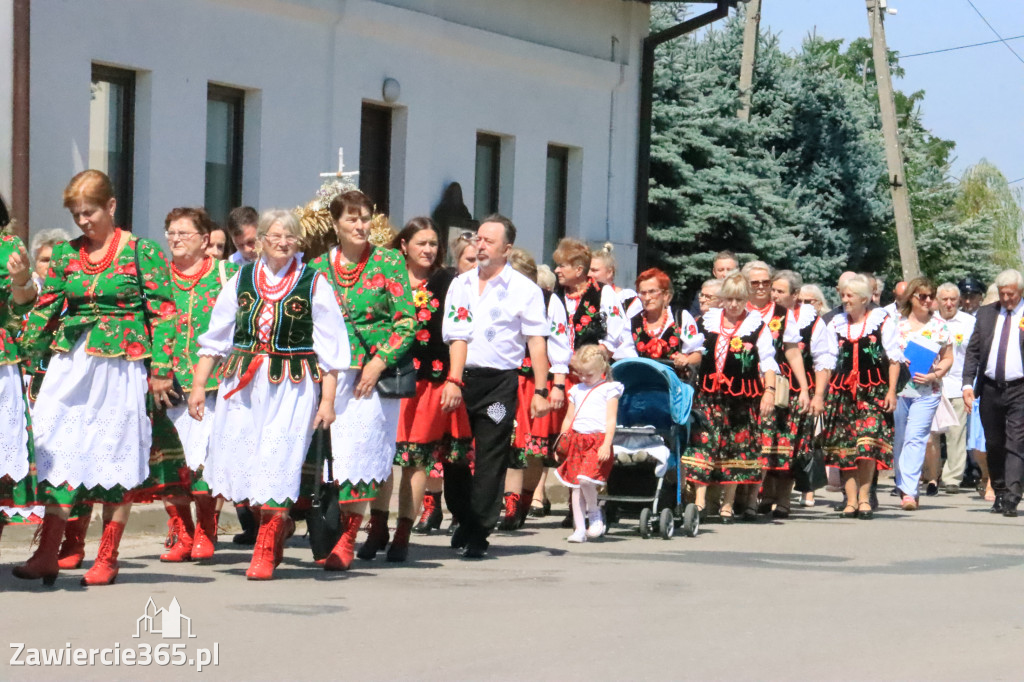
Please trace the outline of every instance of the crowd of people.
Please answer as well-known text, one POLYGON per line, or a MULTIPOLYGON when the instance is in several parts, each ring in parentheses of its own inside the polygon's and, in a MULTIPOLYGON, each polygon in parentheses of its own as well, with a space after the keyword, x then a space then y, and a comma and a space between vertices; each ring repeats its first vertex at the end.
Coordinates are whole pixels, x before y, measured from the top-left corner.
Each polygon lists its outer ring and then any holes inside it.
POLYGON ((922 276, 896 286, 894 304, 881 307, 882 282, 869 274, 843 273, 836 288, 842 304, 829 310, 821 285, 805 284, 798 273, 722 251, 690 307, 673 307, 673 281, 657 267, 641 271, 632 289, 617 287, 614 255, 569 237, 559 241, 549 270, 516 245, 516 226, 502 215, 491 215, 453 240, 428 217, 413 218, 386 243, 372 241, 373 202, 359 190, 338 191, 327 202, 335 245, 311 254, 300 218, 293 211, 237 208, 222 229, 200 208, 176 207, 165 218, 166 247, 116 227, 113 188, 105 174, 90 169, 73 177, 62 198, 81 236, 54 229, 35 234, 29 250, 8 230, 0 234, 0 417, 0 524, 40 522, 35 553, 13 575, 52 584, 60 571, 81 567, 93 504, 102 504, 103 531, 95 561, 81 579, 84 585, 112 584, 119 573, 118 548, 133 503, 163 502, 170 526, 162 562, 207 561, 216 553, 223 501, 233 501, 243 530, 233 541, 254 546, 248 579, 271 580, 296 522, 309 508, 312 487, 330 471, 340 510, 340 537, 319 565, 336 572, 384 551, 387 561, 407 561, 412 534, 440 531, 449 509, 451 545, 467 559, 484 557, 494 528, 510 531, 551 512, 545 490, 549 473, 570 490, 569 542, 595 540, 607 532, 598 496, 612 469, 617 406, 624 387, 611 379, 611 363, 640 356, 670 365, 696 387, 690 441, 679 455, 688 493, 700 513, 728 522, 789 518, 792 499, 813 507, 814 489, 794 491, 796 463, 821 452, 845 498, 836 509, 842 517, 870 520, 877 509, 877 472, 893 467, 899 508, 917 511, 921 494, 956 493, 976 468, 979 491, 999 513, 1015 517, 1024 484, 1024 326, 1021 273, 1003 271, 987 293, 975 279, 937 285, 922 276), (397 523, 388 524, 395 476, 398 480, 397 523), (331 453, 329 469, 316 458, 326 440, 331 453))

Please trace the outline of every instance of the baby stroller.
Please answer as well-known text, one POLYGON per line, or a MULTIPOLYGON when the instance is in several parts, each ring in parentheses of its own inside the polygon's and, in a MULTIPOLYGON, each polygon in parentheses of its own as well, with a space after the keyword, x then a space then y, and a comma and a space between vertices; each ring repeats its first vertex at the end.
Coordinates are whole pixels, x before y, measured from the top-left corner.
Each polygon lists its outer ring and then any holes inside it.
POLYGON ((609 476, 606 494, 598 497, 605 503, 606 523, 614 523, 625 513, 631 515, 639 511, 639 532, 644 539, 651 537, 656 523, 658 533, 666 540, 673 536, 677 519, 681 519, 684 535, 695 537, 699 529, 699 514, 695 504, 682 505, 685 475, 678 459, 689 441, 689 425, 694 389, 678 377, 671 364, 643 358, 618 360, 612 367, 612 378, 625 386, 619 403, 616 435, 613 444, 615 463, 609 476))

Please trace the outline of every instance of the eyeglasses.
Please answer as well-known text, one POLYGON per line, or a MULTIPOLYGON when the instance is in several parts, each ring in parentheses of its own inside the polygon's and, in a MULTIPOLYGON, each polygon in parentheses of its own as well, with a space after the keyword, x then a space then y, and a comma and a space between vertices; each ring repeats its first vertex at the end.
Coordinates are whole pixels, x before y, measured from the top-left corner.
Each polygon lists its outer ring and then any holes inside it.
POLYGON ((772 281, 768 280, 760 280, 756 281, 750 280, 750 286, 754 288, 765 288, 770 287, 772 281))
POLYGON ((279 244, 283 242, 289 244, 294 244, 298 242, 299 238, 293 235, 272 235, 268 234, 263 237, 268 243, 275 244, 279 244))
POLYGON ((718 298, 718 296, 714 294, 709 294, 699 293, 698 296, 699 300, 714 300, 718 298))
POLYGON ((457 240, 467 241, 468 242, 475 242, 478 238, 476 233, 468 230, 463 232, 458 235, 457 240))
POLYGON ((167 231, 166 230, 165 234, 167 241, 186 241, 191 239, 192 237, 199 236, 199 232, 189 232, 167 231))
POLYGON ((817 299, 813 298, 806 298, 802 299, 799 299, 800 303, 805 304, 813 305, 817 303, 817 299))
POLYGON ((656 296, 662 294, 664 290, 660 289, 653 289, 645 290, 638 292, 638 296, 642 298, 656 296))
POLYGON ((921 302, 930 301, 935 300, 935 294, 924 294, 920 293, 915 295, 915 299, 916 298, 921 302))

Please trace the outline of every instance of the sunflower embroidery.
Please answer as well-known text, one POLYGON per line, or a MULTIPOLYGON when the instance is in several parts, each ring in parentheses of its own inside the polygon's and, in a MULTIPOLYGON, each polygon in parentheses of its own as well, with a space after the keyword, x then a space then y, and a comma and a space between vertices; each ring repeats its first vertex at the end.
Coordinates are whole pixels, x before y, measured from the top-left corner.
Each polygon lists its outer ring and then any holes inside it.
POLYGON ((733 337, 730 342, 730 348, 733 352, 737 353, 743 350, 743 344, 742 340, 736 337, 733 337))
POLYGON ((768 325, 769 329, 773 332, 778 332, 781 328, 781 318, 772 318, 768 325))

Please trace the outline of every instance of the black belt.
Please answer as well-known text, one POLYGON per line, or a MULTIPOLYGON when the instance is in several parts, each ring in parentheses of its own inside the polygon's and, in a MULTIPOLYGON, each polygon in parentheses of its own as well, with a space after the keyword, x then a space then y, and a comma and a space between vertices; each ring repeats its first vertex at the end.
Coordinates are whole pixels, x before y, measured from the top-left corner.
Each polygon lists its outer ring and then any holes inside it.
POLYGON ((1024 385, 1024 378, 1008 381, 997 381, 989 378, 985 375, 983 375, 983 381, 989 385, 994 386, 1002 390, 1008 388, 1024 385))

